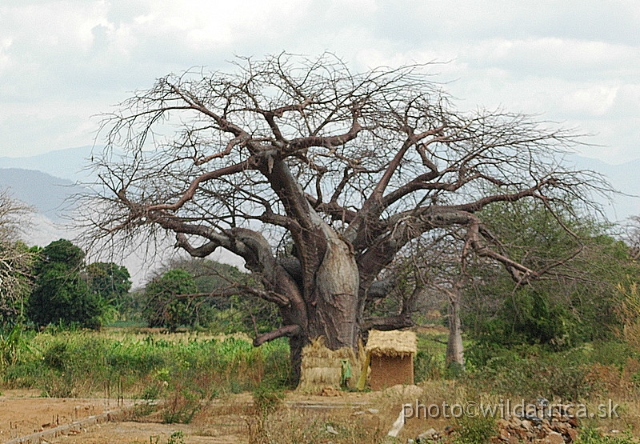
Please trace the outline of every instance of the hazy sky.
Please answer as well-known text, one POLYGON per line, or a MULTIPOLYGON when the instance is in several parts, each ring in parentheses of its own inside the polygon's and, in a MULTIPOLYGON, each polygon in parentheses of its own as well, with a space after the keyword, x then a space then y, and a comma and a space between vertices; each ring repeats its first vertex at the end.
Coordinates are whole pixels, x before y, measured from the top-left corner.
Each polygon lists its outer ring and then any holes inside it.
POLYGON ((133 90, 149 88, 157 77, 201 65, 213 69, 230 69, 228 62, 236 55, 260 57, 285 51, 314 56, 326 50, 336 53, 356 71, 375 66, 434 61, 447 62, 433 67, 434 80, 448 83, 446 89, 458 99, 458 106, 465 109, 481 106, 530 113, 594 135, 588 141, 598 146, 581 148, 581 153, 614 164, 640 158, 640 0, 489 0, 409 1, 387 0, 260 0, 252 1, 184 0, 125 0, 99 1, 1 0, 0 13, 0 156, 21 156, 92 144, 98 120, 92 116, 112 110, 112 106, 130 96, 133 90))

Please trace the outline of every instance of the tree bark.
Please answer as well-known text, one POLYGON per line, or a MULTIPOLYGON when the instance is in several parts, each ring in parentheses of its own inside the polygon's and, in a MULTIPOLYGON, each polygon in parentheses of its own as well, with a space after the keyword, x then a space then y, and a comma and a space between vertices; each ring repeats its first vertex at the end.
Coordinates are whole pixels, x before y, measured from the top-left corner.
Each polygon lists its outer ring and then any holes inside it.
POLYGON ((446 362, 447 366, 457 365, 462 370, 464 370, 464 352, 462 338, 462 334, 460 318, 460 292, 456 289, 453 293, 449 295, 448 317, 449 323, 449 333, 446 354, 446 362))
POLYGON ((309 314, 309 338, 324 336, 328 348, 334 350, 344 347, 357 348, 359 331, 357 322, 358 304, 359 272, 352 250, 347 242, 342 239, 328 226, 322 221, 322 231, 326 241, 326 251, 321 263, 315 275, 314 286, 307 310, 309 314))

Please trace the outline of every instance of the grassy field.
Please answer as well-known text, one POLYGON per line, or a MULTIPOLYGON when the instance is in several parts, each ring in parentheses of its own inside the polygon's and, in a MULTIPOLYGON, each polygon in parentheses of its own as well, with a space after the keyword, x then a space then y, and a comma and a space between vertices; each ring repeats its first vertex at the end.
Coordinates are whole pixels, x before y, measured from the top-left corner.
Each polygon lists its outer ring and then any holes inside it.
POLYGON ((289 371, 288 346, 284 340, 274 341, 261 348, 253 348, 247 335, 215 336, 193 333, 162 334, 156 331, 127 331, 106 329, 101 332, 81 331, 55 331, 36 333, 27 331, 5 335, 2 340, 2 385, 6 388, 36 388, 41 390, 43 396, 58 397, 98 396, 118 397, 157 398, 169 392, 179 390, 201 398, 214 397, 224 393, 236 393, 252 390, 261 385, 267 377, 274 384, 284 384, 289 371))
MULTIPOLYGON (((333 429, 350 430, 348 436, 335 442, 382 442, 385 438, 382 428, 363 423, 361 427, 351 418, 310 419, 290 412, 279 412, 287 385, 289 369, 288 346, 285 340, 277 340, 255 349, 246 335, 216 336, 203 333, 180 333, 168 334, 152 330, 130 329, 106 329, 100 332, 51 330, 38 333, 16 329, 0 336, 0 375, 2 389, 26 388, 39 390, 43 397, 88 397, 127 398, 162 401, 161 420, 167 423, 188 423, 207 401, 243 392, 252 392, 254 405, 247 427, 256 442, 300 442, 302 429, 308 437, 322 434, 329 423, 333 429)), ((640 433, 640 362, 633 350, 623 343, 615 342, 594 343, 561 352, 551 352, 535 346, 487 351, 469 344, 467 373, 455 374, 445 368, 444 357, 446 332, 442 328, 418 330, 419 352, 415 362, 416 379, 421 382, 420 400, 426 403, 479 402, 530 401, 542 396, 554 402, 579 402, 591 406, 610 401, 619 405, 620 418, 586 419, 582 425, 582 443, 626 443, 640 433), (619 431, 618 435, 610 434, 611 429, 619 431)), ((487 424, 470 422, 463 427, 472 431, 466 438, 458 438, 459 444, 485 442, 487 437, 478 431, 488 429, 487 424)), ((389 403, 389 411, 397 415, 397 399, 389 403)))

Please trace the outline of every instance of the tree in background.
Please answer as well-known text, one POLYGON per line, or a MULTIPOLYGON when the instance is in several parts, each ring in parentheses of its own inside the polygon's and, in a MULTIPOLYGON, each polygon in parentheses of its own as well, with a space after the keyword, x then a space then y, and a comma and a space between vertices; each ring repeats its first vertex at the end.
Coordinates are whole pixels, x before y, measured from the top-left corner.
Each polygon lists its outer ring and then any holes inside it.
POLYGON ((96 262, 88 265, 85 271, 89 286, 91 291, 102 299, 107 301, 116 307, 120 307, 123 303, 132 286, 128 269, 124 266, 118 265, 112 262, 96 262))
POLYGON ((634 216, 629 219, 629 222, 626 228, 627 230, 625 240, 630 246, 631 250, 632 257, 636 260, 640 260, 640 216, 634 216))
POLYGON ((84 252, 68 240, 61 239, 51 243, 41 250, 34 269, 35 283, 33 291, 29 299, 28 310, 28 317, 38 326, 44 326, 50 324, 75 324, 89 328, 99 328, 103 322, 103 317, 108 310, 108 304, 99 294, 92 292, 86 280, 82 275, 84 264, 84 252))
POLYGON ((466 250, 502 264, 514 280, 525 283, 539 272, 505 255, 498 240, 477 213, 495 202, 511 203, 522 200, 573 204, 602 183, 595 175, 565 168, 559 161, 564 148, 575 142, 573 135, 517 114, 487 111, 461 112, 452 106, 448 97, 424 72, 424 66, 376 69, 363 73, 353 73, 332 54, 311 60, 282 55, 259 60, 241 59, 234 74, 198 70, 161 78, 149 90, 139 92, 105 120, 106 148, 95 164, 100 181, 85 207, 89 237, 130 247, 172 232, 178 247, 195 257, 207 257, 220 247, 241 256, 263 285, 250 293, 279 306, 283 326, 255 338, 255 346, 282 336, 290 337, 292 368, 299 371, 301 348, 314 338, 324 337, 329 348, 356 347, 365 328, 395 329, 412 325, 411 317, 398 317, 396 313, 365 320, 370 290, 393 262, 416 238, 450 230, 462 230, 466 250), (285 237, 294 244, 287 257, 275 256, 274 247, 285 237), (113 156, 116 149, 125 151, 122 157, 113 156))
POLYGON ((197 291, 192 295, 193 313, 194 318, 193 324, 201 326, 213 331, 228 333, 240 331, 257 334, 266 332, 277 328, 280 321, 279 314, 274 305, 252 296, 245 288, 261 288, 261 283, 256 281, 254 276, 247 272, 243 272, 234 266, 206 259, 194 258, 177 258, 170 261, 159 270, 160 274, 175 269, 185 270, 193 276, 197 291))
POLYGON ((150 281, 147 285, 144 293, 146 301, 144 311, 146 321, 150 327, 165 327, 174 332, 180 325, 191 326, 197 321, 197 315, 194 311, 195 304, 192 297, 178 297, 196 293, 197 288, 193 276, 185 270, 175 269, 166 272, 150 281))
POLYGON ((507 346, 523 344, 539 344, 556 349, 567 348, 584 342, 611 337, 621 322, 615 308, 619 305, 619 284, 640 277, 640 268, 632 258, 629 246, 607 234, 606 227, 583 216, 578 219, 570 213, 559 210, 553 214, 546 212, 544 206, 520 202, 513 205, 497 205, 486 208, 480 215, 493 232, 500 237, 504 252, 518 262, 542 272, 538 279, 530 280, 526 285, 516 284, 504 270, 487 264, 472 269, 475 279, 465 292, 464 320, 469 333, 481 342, 480 353, 485 345, 507 346))
POLYGON ((34 256, 32 251, 23 243, 19 240, 20 234, 20 227, 24 225, 31 209, 11 198, 7 191, 0 191, 0 327, 20 321, 24 313, 23 307, 31 286, 29 275, 34 256))

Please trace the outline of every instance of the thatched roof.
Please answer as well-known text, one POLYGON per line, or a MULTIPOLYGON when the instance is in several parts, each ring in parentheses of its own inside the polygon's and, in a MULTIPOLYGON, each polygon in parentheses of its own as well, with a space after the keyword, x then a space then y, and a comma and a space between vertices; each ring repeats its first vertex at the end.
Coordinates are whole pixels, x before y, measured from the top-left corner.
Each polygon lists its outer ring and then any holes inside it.
POLYGON ((411 331, 401 331, 397 330, 391 331, 384 331, 370 330, 367 344, 365 350, 373 356, 388 356, 392 357, 405 356, 417 353, 417 338, 415 333, 411 331))

